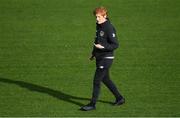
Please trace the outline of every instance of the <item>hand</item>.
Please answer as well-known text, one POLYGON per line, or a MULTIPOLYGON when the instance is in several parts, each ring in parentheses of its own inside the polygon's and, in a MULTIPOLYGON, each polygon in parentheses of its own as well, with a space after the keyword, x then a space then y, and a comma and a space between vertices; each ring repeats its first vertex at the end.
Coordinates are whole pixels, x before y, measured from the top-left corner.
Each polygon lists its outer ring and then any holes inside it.
POLYGON ((95 44, 94 42, 94 46, 99 49, 104 49, 104 46, 103 46, 99 44, 95 44))
POLYGON ((89 59, 92 61, 93 59, 94 61, 94 56, 92 55, 89 59))

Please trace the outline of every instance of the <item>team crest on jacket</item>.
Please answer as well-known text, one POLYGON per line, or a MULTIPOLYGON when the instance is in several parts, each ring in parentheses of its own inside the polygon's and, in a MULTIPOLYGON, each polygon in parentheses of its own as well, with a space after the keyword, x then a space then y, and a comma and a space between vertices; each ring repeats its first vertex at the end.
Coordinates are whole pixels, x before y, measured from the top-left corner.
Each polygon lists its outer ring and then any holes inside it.
POLYGON ((102 31, 100 31, 100 35, 101 37, 104 36, 104 32, 102 31))

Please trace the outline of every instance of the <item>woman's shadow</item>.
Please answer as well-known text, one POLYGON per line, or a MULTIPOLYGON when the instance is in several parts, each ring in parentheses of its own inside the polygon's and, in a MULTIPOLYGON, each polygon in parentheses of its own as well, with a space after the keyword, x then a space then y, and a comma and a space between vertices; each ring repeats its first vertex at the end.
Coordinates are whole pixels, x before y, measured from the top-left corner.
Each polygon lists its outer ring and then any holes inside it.
MULTIPOLYGON (((74 100, 83 100, 90 101, 90 99, 86 98, 78 97, 67 94, 60 91, 55 90, 45 87, 40 86, 35 84, 25 82, 16 80, 12 80, 4 78, 0 78, 0 82, 6 83, 9 84, 15 84, 23 88, 25 88, 31 91, 33 91, 41 93, 47 94, 51 96, 61 100, 67 102, 80 106, 81 106, 85 105, 81 103, 74 100)), ((113 103, 107 101, 99 100, 99 102, 111 104, 113 103)))

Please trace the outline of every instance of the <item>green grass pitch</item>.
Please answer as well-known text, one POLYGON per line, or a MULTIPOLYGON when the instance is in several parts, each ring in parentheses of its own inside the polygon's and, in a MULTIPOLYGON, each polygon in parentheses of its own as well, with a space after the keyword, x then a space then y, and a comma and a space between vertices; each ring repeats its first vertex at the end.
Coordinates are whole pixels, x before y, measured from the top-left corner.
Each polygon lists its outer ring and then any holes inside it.
POLYGON ((180 0, 98 0, 6 0, 0 0, 0 116, 81 116, 85 117, 96 116, 111 116, 115 117, 132 116, 156 116, 161 117, 180 116, 180 29, 180 0), (118 37, 120 44, 120 48, 116 50, 114 63, 111 69, 111 79, 115 82, 119 89, 126 99, 126 104, 116 108, 108 103, 113 102, 114 98, 105 86, 102 84, 100 97, 97 106, 97 110, 86 112, 79 111, 80 106, 88 103, 92 90, 92 83, 95 67, 94 62, 90 62, 88 59, 91 53, 95 32, 95 19, 92 14, 92 10, 96 7, 101 5, 107 7, 109 11, 109 17, 113 24, 116 28, 118 37))

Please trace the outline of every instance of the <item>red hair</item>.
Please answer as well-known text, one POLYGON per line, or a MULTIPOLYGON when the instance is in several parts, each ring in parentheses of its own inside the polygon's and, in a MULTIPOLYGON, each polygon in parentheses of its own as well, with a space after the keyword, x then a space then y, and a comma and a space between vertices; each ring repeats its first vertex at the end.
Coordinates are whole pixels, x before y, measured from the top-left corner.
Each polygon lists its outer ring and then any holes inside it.
POLYGON ((93 14, 93 15, 100 14, 103 16, 107 16, 107 9, 104 7, 98 7, 94 9, 93 14))

